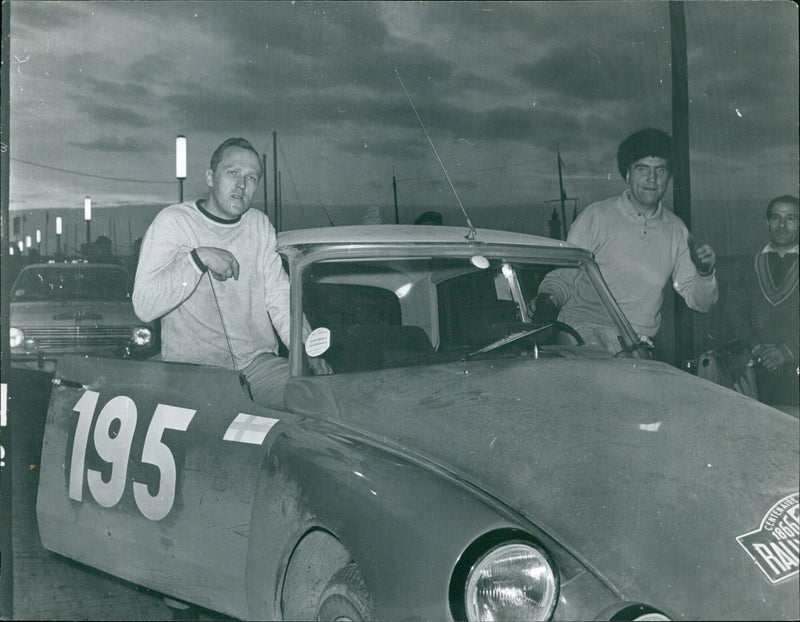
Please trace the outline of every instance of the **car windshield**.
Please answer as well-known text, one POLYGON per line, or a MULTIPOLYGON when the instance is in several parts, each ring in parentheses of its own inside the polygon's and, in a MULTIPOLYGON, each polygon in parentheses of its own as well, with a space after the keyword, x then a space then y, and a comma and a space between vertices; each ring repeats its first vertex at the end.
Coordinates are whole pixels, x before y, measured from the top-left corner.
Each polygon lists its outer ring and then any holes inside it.
POLYGON ((588 348, 574 328, 549 318, 536 316, 531 304, 545 275, 551 273, 569 281, 580 279, 586 283, 581 292, 597 310, 597 320, 607 324, 622 340, 623 328, 608 312, 608 295, 583 264, 570 265, 480 255, 469 257, 390 258, 362 260, 328 260, 312 264, 303 271, 303 311, 313 329, 326 328, 331 332, 322 356, 333 367, 334 373, 342 373, 488 357, 521 357, 541 358, 573 355, 588 348))
POLYGON ((132 290, 132 282, 127 272, 122 268, 89 265, 71 266, 48 265, 27 267, 21 272, 12 289, 12 302, 23 302, 55 300, 62 301, 129 301, 132 290))

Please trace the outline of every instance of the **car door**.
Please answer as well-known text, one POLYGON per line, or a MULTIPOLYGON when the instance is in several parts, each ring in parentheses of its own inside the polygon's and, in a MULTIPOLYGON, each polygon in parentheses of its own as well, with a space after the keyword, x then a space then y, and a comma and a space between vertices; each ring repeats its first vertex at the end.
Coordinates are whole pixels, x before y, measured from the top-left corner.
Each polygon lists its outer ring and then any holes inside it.
POLYGON ((267 410, 249 400, 236 371, 200 365, 69 356, 58 362, 44 436, 37 513, 42 542, 46 548, 137 584, 238 617, 246 617, 245 570, 254 493, 265 453, 289 414, 267 410))

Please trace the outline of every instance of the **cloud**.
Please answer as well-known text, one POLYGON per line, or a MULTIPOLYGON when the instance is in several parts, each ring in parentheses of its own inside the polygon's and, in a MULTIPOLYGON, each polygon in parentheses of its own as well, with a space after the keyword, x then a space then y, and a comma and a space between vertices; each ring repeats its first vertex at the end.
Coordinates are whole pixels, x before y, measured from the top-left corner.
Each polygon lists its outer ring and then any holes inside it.
MULTIPOLYGON (((186 134, 190 143, 188 192, 204 192, 202 174, 212 149, 227 135, 244 135, 263 147, 271 146, 272 131, 278 132, 284 179, 291 173, 302 201, 311 205, 386 201, 386 181, 394 170, 417 205, 440 202, 447 189, 424 133, 396 75, 397 69, 447 168, 468 191, 470 203, 543 201, 554 197, 556 145, 568 167, 569 193, 593 198, 620 189, 614 158, 620 139, 645 125, 672 129, 669 4, 649 2, 185 2, 12 2, 12 52, 25 62, 15 61, 11 78, 11 156, 66 169, 80 167, 112 176, 115 165, 142 179, 169 179, 175 134, 186 134)), ((684 2, 688 42, 693 189, 711 196, 740 185, 755 193, 797 182, 797 12, 785 2, 684 2)), ((62 174, 51 180, 47 195, 69 196, 88 182, 62 174)), ((19 178, 11 201, 40 193, 41 179, 27 173, 19 178)), ((92 195, 130 196, 135 190, 97 182, 92 195)))
POLYGON ((84 150, 102 152, 123 152, 127 154, 136 153, 147 153, 152 151, 155 146, 153 141, 134 136, 122 137, 105 135, 88 142, 70 142, 69 144, 77 146, 84 150))
POLYGON ((44 2, 37 6, 29 2, 15 2, 9 3, 8 8, 13 12, 14 26, 14 33, 19 34, 23 32, 40 32, 44 30, 52 30, 72 27, 81 16, 84 8, 80 3, 63 3, 58 7, 58 11, 42 10, 44 2))

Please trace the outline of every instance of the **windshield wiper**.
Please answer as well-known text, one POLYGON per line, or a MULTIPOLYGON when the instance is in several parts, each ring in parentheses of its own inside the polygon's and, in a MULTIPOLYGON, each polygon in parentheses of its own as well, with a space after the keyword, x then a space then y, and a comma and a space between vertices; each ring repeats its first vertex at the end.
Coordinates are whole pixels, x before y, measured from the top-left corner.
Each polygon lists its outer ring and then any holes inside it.
POLYGON ((546 325, 510 334, 474 352, 468 353, 465 357, 461 359, 461 362, 469 360, 477 355, 489 352, 529 336, 540 332, 552 327, 553 323, 546 325))

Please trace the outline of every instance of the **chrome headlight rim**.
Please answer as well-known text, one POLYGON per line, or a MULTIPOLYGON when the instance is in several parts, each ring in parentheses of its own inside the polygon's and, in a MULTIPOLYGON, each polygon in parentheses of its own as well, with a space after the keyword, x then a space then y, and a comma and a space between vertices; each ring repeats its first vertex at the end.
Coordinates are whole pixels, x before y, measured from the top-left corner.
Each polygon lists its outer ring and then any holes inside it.
MULTIPOLYGON (((471 581, 477 577, 477 572, 486 565, 497 561, 502 558, 503 554, 521 550, 532 552, 543 563, 544 567, 549 573, 552 584, 550 591, 545 596, 545 605, 542 617, 534 619, 551 620, 560 596, 560 573, 552 555, 548 551, 544 544, 529 534, 515 529, 503 529, 484 535, 467 548, 457 564, 451 578, 449 597, 451 612, 455 620, 469 620, 478 619, 469 614, 470 605, 468 601, 471 581)), ((524 619, 532 619, 529 615, 524 619)))
POLYGON ((130 338, 131 343, 138 348, 145 348, 151 346, 154 340, 154 333, 152 328, 148 326, 136 326, 131 329, 130 338))
POLYGON ((672 618, 662 611, 654 607, 636 602, 625 602, 612 605, 603 610, 595 619, 600 620, 608 620, 614 622, 663 622, 673 620, 672 618))

